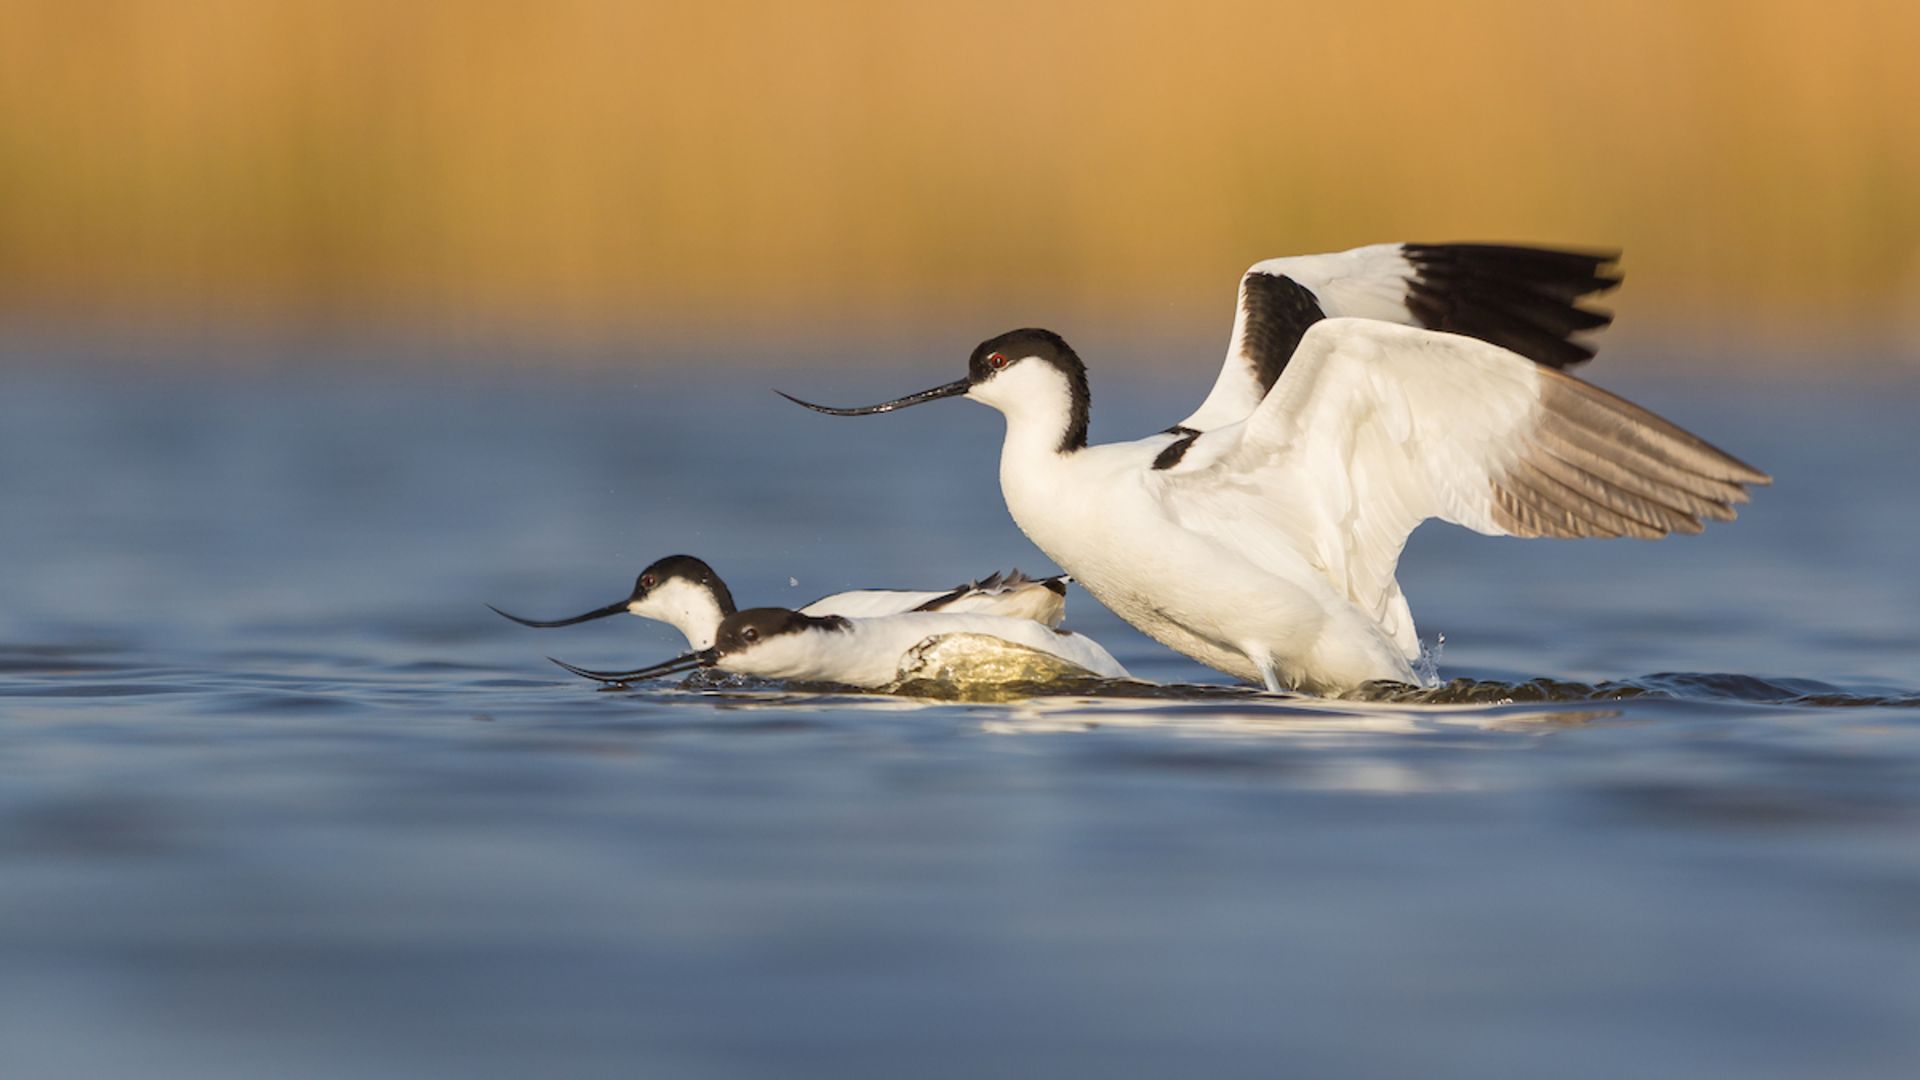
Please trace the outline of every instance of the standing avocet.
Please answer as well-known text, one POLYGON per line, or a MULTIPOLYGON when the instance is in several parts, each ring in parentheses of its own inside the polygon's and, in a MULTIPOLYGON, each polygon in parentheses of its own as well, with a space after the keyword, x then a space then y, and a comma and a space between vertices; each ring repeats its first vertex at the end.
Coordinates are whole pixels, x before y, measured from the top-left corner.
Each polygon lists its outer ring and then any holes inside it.
POLYGON ((1046 656, 1096 677, 1130 679, 1127 670, 1095 641, 1080 634, 1056 630, 1030 619, 988 614, 917 612, 867 617, 815 616, 780 608, 757 608, 731 614, 720 622, 712 645, 651 666, 624 672, 591 671, 555 660, 556 664, 583 677, 616 684, 713 667, 738 674, 879 689, 897 684, 916 651, 945 638, 966 638, 962 652, 992 663, 1004 658, 1008 644, 1046 656))
MULTIPOLYGON (((799 609, 805 615, 877 616, 914 612, 983 613, 1033 620, 1053 628, 1063 620, 1067 575, 1035 579, 1015 570, 940 591, 882 590, 855 590, 825 596, 799 609)), ((705 561, 686 555, 672 555, 656 561, 641 571, 628 598, 580 615, 552 620, 527 619, 488 605, 495 612, 520 624, 538 628, 562 627, 624 613, 663 622, 680 631, 693 650, 712 647, 720 621, 738 611, 729 588, 705 561)))
MULTIPOLYGON (((1769 483, 1769 477, 1650 413, 1554 368, 1484 340, 1366 318, 1323 317, 1322 310, 1355 311, 1323 284, 1262 283, 1280 259, 1246 275, 1226 369, 1205 403, 1184 425, 1140 441, 1089 447, 1086 367, 1062 338, 1046 329, 1014 330, 980 344, 962 380, 880 405, 844 410, 799 403, 835 415, 866 415, 958 395, 988 404, 1007 418, 999 478, 1007 505, 1021 530, 1099 600, 1149 636, 1203 663, 1271 689, 1333 694, 1376 680, 1411 682, 1419 647, 1410 612, 1394 575, 1405 539, 1420 522, 1436 517, 1486 534, 1528 537, 1653 537, 1701 530, 1703 518, 1730 520, 1748 485, 1769 483), (1254 300, 1268 291, 1294 297, 1291 309, 1254 300)), ((1379 248, 1299 260, 1359 267, 1379 248)), ((1401 282, 1410 313, 1418 279, 1401 282)), ((1374 282, 1367 295, 1389 293, 1389 283, 1374 282)))

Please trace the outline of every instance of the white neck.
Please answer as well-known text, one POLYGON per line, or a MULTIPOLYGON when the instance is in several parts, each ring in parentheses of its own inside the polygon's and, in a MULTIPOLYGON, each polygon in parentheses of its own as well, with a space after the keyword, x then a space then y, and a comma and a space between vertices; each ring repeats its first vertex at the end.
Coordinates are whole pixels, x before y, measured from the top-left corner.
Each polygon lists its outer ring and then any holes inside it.
POLYGON ((1005 416, 1007 428, 1003 451, 1003 463, 1009 460, 1031 460, 1062 455, 1061 447, 1071 421, 1073 397, 1066 378, 1059 370, 1037 360, 1028 360, 1015 366, 969 392, 969 397, 995 408, 1005 416))
POLYGON ((719 624, 726 614, 711 590, 674 577, 654 589, 642 600, 628 605, 631 614, 672 625, 686 638, 690 651, 705 650, 713 645, 719 624))

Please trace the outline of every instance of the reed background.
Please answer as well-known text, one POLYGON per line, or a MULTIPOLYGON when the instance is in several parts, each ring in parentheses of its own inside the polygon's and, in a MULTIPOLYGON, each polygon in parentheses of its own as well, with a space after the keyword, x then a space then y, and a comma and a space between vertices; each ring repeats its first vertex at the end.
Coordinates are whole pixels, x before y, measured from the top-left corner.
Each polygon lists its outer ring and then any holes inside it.
POLYGON ((1911 358, 1920 339, 1920 4, 1630 0, 1604 5, 1532 2, 1190 3, 471 3, 16 0, 0 6, 0 324, 20 328, 125 326, 147 334, 422 327, 456 337, 618 341, 656 332, 819 335, 969 319, 1020 322, 1223 326, 1235 275, 1253 259, 1389 239, 1501 239, 1620 246, 1628 252, 1619 331, 1755 341, 1843 334, 1911 358))

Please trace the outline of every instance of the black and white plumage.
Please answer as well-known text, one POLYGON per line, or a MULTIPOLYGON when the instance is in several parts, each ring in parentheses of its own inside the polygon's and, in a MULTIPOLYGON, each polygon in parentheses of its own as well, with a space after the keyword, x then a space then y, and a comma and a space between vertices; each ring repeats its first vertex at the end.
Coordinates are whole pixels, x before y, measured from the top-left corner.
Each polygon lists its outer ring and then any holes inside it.
POLYGON ((1749 485, 1770 483, 1764 474, 1647 411, 1557 369, 1591 355, 1572 335, 1607 321, 1576 301, 1610 285, 1605 256, 1461 245, 1394 245, 1259 264, 1245 280, 1226 365, 1202 408, 1175 429, 1132 442, 1087 446, 1088 402, 1085 366, 1060 335, 1038 328, 1007 332, 977 346, 964 379, 882 405, 817 411, 860 416, 961 395, 999 409, 1007 420, 999 477, 1007 506, 1024 533, 1096 597, 1147 635, 1210 666, 1276 689, 1334 694, 1374 680, 1412 681, 1419 640, 1394 572, 1407 536, 1433 517, 1492 535, 1568 537, 1661 536, 1732 518, 1749 485), (1423 326, 1448 323, 1475 336, 1423 326))
POLYGON ((1276 258, 1253 264, 1241 278, 1227 357, 1216 383, 1200 408, 1169 430, 1175 435, 1208 430, 1245 419, 1278 381, 1308 328, 1323 317, 1359 317, 1476 337, 1557 369, 1591 360, 1595 350, 1579 336, 1608 326, 1612 316, 1582 303, 1619 285, 1620 277, 1609 269, 1619 253, 1557 250, 1504 245, 1407 243, 1373 245, 1330 254, 1276 258))
MULTIPOLYGON (((824 596, 798 609, 809 616, 875 616, 917 612, 992 614, 1032 620, 1056 628, 1064 618, 1067 575, 1033 578, 1016 569, 944 590, 853 590, 824 596)), ((495 612, 515 622, 538 628, 562 627, 625 613, 666 623, 680 631, 694 650, 710 647, 721 621, 738 610, 728 587, 706 562, 690 555, 673 555, 655 561, 638 575, 629 597, 579 615, 553 620, 530 620, 488 605, 495 612)))
POLYGON ((797 610, 807 614, 867 617, 908 613, 989 614, 1029 619, 1050 627, 1058 627, 1064 619, 1066 587, 1071 578, 1064 574, 1036 579, 1015 568, 940 591, 888 590, 855 590, 826 596, 797 610))
POLYGON ((942 641, 958 641, 961 647, 952 653, 965 666, 971 653, 978 663, 994 666, 1013 647, 1029 657, 1039 653, 1072 672, 1114 679, 1130 678, 1126 669, 1095 641, 1083 635, 1053 629, 1031 619, 992 614, 915 611, 869 616, 815 615, 779 608, 759 608, 733 613, 719 623, 713 644, 647 667, 621 672, 594 671, 555 660, 556 664, 579 676, 616 685, 706 668, 766 678, 883 689, 899 684, 919 650, 942 641))

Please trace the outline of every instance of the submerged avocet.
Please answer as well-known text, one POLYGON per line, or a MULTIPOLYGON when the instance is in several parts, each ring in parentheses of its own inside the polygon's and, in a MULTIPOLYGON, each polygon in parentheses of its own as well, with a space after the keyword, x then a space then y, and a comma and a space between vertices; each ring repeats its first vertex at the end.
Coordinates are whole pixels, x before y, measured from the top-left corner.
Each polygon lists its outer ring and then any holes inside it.
POLYGON ((1335 254, 1263 261, 1244 275, 1225 369, 1198 411, 1165 432, 1132 442, 1089 447, 1087 370, 1062 337, 1044 329, 1013 330, 978 345, 961 380, 879 405, 842 410, 794 401, 832 415, 867 415, 959 395, 990 405, 1007 418, 999 475, 1006 504, 1022 531, 1099 600, 1148 635, 1198 661, 1272 689, 1334 694, 1377 679, 1412 683, 1420 645, 1394 570, 1407 535, 1434 517, 1486 534, 1528 537, 1654 537, 1701 530, 1703 518, 1726 520, 1768 476, 1647 411, 1558 370, 1592 355, 1573 335, 1609 321, 1577 302, 1618 282, 1604 270, 1613 256, 1482 245, 1383 245, 1335 254))
MULTIPOLYGON (((1029 620, 1055 628, 1063 621, 1067 575, 1033 579, 1016 569, 944 590, 853 590, 822 597, 797 610, 804 615, 868 617, 914 612, 988 614, 1029 620)), ((626 613, 672 625, 686 638, 689 648, 699 650, 712 646, 722 620, 738 611, 729 588, 705 561, 688 555, 672 555, 656 561, 641 571, 628 598, 579 615, 553 620, 531 620, 488 605, 495 612, 518 623, 537 628, 561 627, 626 613)))
POLYGON ((923 650, 949 639, 960 639, 963 646, 952 654, 962 666, 987 666, 1004 677, 1010 652, 1054 661, 1043 669, 1030 664, 1020 668, 1034 682, 1073 672, 1118 679, 1130 678, 1125 668, 1094 640, 1079 634, 1054 629, 1030 619, 988 614, 917 612, 865 617, 817 616, 780 608, 758 608, 729 614, 718 626, 713 644, 647 667, 621 672, 592 671, 555 660, 556 664, 586 678, 617 684, 708 668, 767 678, 881 689, 892 687, 914 673, 912 663, 923 650))

